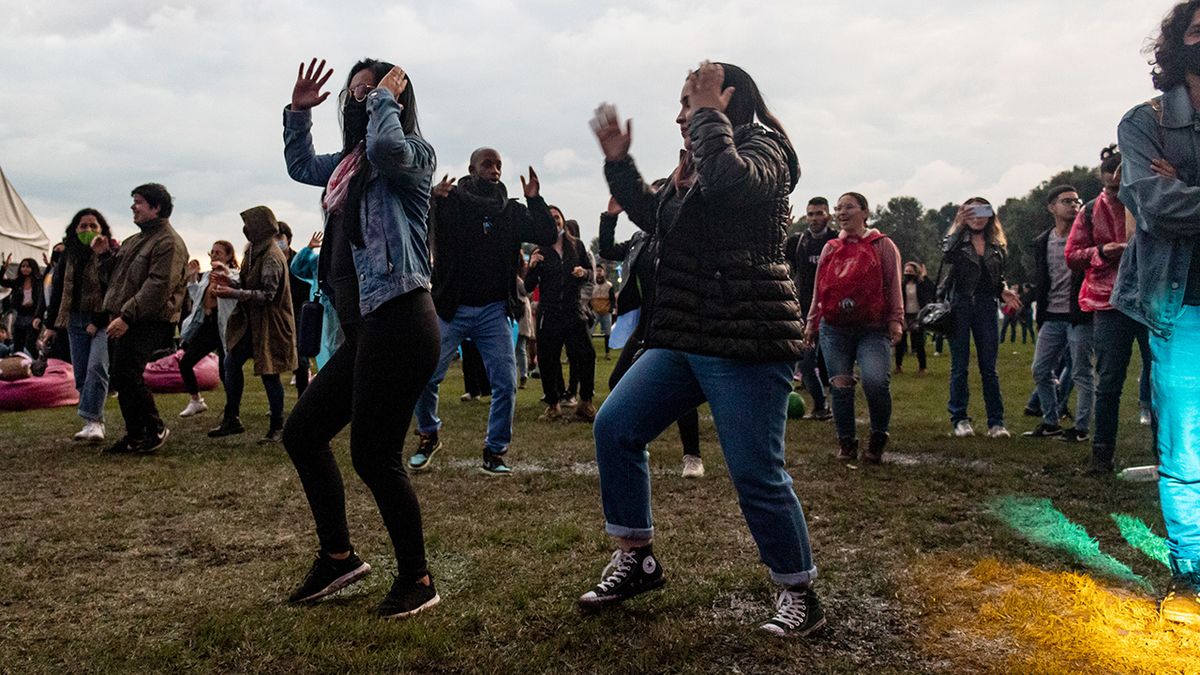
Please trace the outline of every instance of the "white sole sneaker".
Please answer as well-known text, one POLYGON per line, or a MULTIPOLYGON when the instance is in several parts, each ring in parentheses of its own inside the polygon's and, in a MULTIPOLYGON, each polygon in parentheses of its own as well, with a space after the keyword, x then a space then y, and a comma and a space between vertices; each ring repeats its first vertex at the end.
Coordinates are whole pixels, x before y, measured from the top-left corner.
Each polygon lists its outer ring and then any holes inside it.
POLYGON ((370 574, 372 568, 368 563, 364 562, 360 566, 335 579, 328 585, 316 593, 306 597, 292 601, 296 604, 312 603, 331 595, 362 579, 370 574))
POLYGON ((407 611, 394 614, 389 614, 385 616, 380 617, 387 620, 403 619, 410 617, 435 606, 440 603, 440 594, 435 593, 435 595, 423 604, 414 609, 407 611))

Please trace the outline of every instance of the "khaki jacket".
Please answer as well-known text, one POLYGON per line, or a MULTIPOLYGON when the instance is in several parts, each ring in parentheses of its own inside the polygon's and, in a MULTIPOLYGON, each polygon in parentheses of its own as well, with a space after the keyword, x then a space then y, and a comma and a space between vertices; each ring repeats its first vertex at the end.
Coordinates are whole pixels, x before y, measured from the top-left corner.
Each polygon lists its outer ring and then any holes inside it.
POLYGON ((243 212, 244 231, 253 247, 241 271, 238 304, 229 317, 225 337, 230 350, 249 332, 251 333, 255 375, 276 374, 291 372, 297 368, 296 335, 286 254, 273 241, 278 233, 278 225, 273 213, 266 206, 258 206, 243 212))

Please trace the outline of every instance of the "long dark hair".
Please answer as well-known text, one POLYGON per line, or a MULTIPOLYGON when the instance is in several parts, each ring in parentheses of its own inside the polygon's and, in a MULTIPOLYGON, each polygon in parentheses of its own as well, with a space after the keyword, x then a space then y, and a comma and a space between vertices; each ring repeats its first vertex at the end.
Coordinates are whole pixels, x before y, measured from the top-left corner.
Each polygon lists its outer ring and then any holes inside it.
POLYGON ((40 280, 41 276, 41 270, 40 266, 34 258, 26 258, 21 260, 18 264, 17 278, 21 280, 20 266, 27 263, 30 265, 31 273, 29 278, 33 280, 40 280))
POLYGON ((1152 67, 1151 76, 1154 87, 1160 91, 1165 92, 1183 83, 1187 72, 1184 56, 1184 36, 1197 10, 1200 10, 1200 0, 1192 0, 1178 4, 1169 11, 1161 23, 1160 33, 1144 51, 1152 55, 1149 63, 1152 67))
POLYGON ((768 108, 758 86, 748 73, 736 65, 725 63, 717 63, 722 67, 724 74, 723 89, 734 86, 735 90, 725 112, 731 123, 735 127, 753 122, 756 118, 760 123, 776 132, 787 140, 788 136, 781 123, 768 108))
POLYGON ((69 242, 73 239, 77 239, 77 234, 76 230, 83 217, 91 215, 96 218, 100 227, 101 235, 107 238, 111 238, 111 232, 110 227, 102 213, 93 208, 88 207, 80 210, 74 215, 65 231, 65 241, 69 242))
MULTIPOLYGON (((417 112, 417 104, 412 80, 408 77, 408 83, 398 100, 403 108, 401 112, 401 127, 406 135, 412 135, 423 136, 420 129, 417 112)), ((377 83, 383 79, 395 66, 389 62, 368 58, 364 58, 353 65, 349 72, 340 102, 343 107, 346 103, 347 91, 355 75, 363 70, 369 70, 374 76, 377 83)), ((350 152, 354 147, 343 147, 344 152, 350 152)), ((344 139, 345 138, 344 119, 342 119, 344 139)))

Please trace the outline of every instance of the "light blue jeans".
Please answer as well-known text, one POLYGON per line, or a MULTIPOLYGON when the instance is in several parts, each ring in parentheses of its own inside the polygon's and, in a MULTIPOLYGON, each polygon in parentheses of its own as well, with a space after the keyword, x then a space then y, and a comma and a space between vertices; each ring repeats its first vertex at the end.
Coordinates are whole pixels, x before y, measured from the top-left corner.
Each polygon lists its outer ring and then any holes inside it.
POLYGON ((439 385, 443 380, 456 352, 465 338, 471 338, 481 354, 492 389, 485 446, 491 453, 505 454, 511 441, 517 376, 515 355, 510 320, 506 312, 506 303, 501 301, 480 307, 459 306, 452 322, 438 321, 441 332, 440 355, 437 367, 416 405, 415 411, 419 433, 430 433, 440 430, 442 423, 437 414, 439 385))
POLYGON ((864 393, 867 400, 871 431, 875 433, 885 433, 889 431, 892 412, 892 400, 890 390, 892 347, 887 331, 844 327, 822 323, 819 329, 820 348, 825 360, 831 385, 832 410, 838 438, 856 438, 855 393, 854 385, 838 387, 838 376, 854 378, 854 363, 858 363, 864 393))
POLYGON ((76 387, 80 395, 78 415, 86 421, 104 423, 104 410, 109 388, 109 366, 108 339, 105 327, 100 327, 94 335, 89 335, 86 329, 89 323, 90 313, 73 311, 69 314, 69 322, 67 331, 76 387))
POLYGON ((607 534, 634 540, 651 540, 654 530, 651 509, 651 491, 647 444, 688 411, 708 400, 727 465, 747 524, 774 582, 785 585, 809 584, 816 575, 805 517, 785 467, 784 452, 788 397, 791 390, 792 364, 787 362, 753 363, 663 349, 648 349, 634 363, 602 405, 595 420, 594 432, 607 534))
POLYGON ((1086 433, 1090 428, 1094 400, 1094 362, 1092 350, 1092 327, 1091 323, 1074 325, 1064 320, 1047 320, 1039 331, 1032 369, 1045 424, 1058 425, 1058 410, 1064 402, 1059 400, 1054 374, 1064 350, 1068 350, 1071 356, 1072 378, 1077 397, 1074 425, 1076 429, 1086 433))
POLYGON ((1183 306, 1170 339, 1150 335, 1152 399, 1158 417, 1157 439, 1160 467, 1159 490, 1164 519, 1167 531, 1172 570, 1176 573, 1200 572, 1200 368, 1200 306, 1183 306))

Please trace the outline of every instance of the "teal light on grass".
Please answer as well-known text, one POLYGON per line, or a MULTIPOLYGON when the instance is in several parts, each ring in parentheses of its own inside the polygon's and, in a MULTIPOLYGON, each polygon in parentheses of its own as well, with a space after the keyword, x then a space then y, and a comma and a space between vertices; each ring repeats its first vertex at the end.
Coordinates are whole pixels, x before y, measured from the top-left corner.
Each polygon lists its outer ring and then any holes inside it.
POLYGON ((992 509, 999 518, 1027 539, 1037 544, 1068 553, 1081 563, 1099 572, 1136 583, 1151 591, 1150 583, 1135 573, 1126 565, 1115 558, 1101 551, 1098 542, 1089 536, 1085 528, 1073 522, 1054 507, 1050 499, 1005 497, 992 502, 992 509))
POLYGON ((1109 514, 1118 526, 1122 535, 1130 545, 1143 553, 1150 558, 1169 568, 1169 549, 1165 539, 1153 533, 1151 529, 1141 520, 1133 516, 1125 514, 1109 514))

